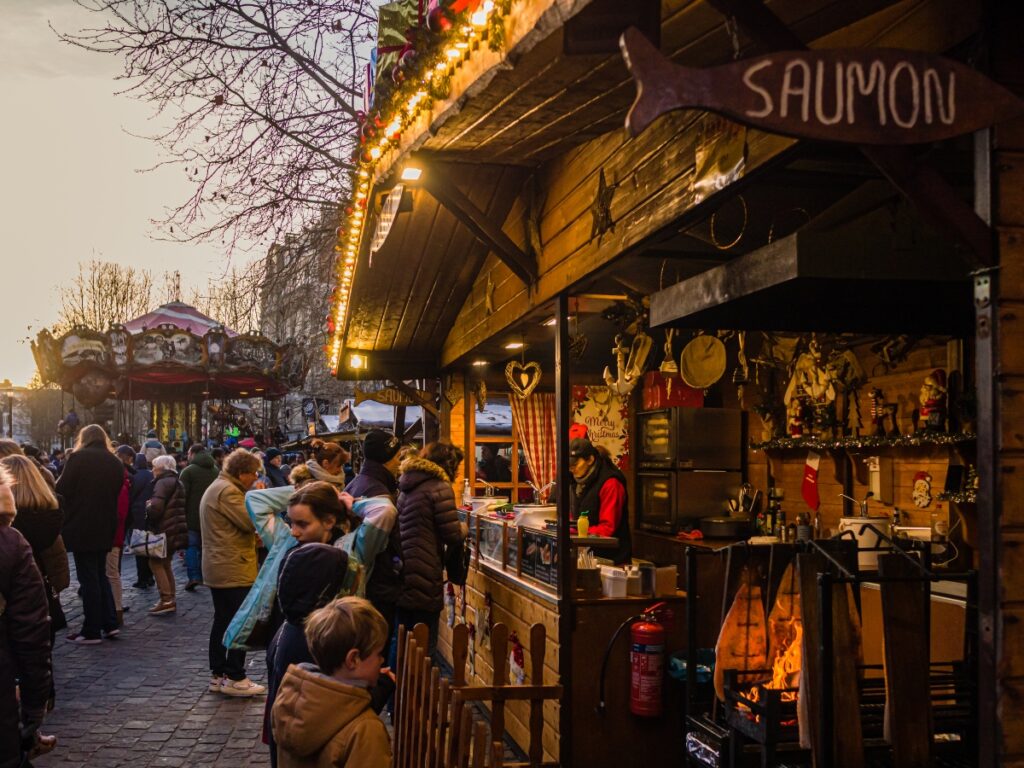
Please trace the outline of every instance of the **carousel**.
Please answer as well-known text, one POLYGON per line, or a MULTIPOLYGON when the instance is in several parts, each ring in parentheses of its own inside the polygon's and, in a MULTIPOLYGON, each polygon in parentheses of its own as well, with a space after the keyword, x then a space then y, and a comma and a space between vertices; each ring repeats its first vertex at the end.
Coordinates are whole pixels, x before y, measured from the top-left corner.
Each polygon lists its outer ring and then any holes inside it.
POLYGON ((239 334, 188 305, 176 300, 123 324, 115 324, 105 331, 77 325, 57 338, 47 329, 39 333, 31 348, 43 383, 57 385, 74 397, 73 405, 95 408, 112 399, 116 405, 113 429, 137 440, 147 429, 155 429, 166 445, 207 437, 221 440, 241 426, 253 435, 260 411, 246 403, 257 398, 266 416, 267 403, 302 385, 308 366, 300 349, 292 344, 277 344, 260 334, 239 334), (149 403, 148 424, 139 424, 138 408, 130 407, 141 400, 149 403))

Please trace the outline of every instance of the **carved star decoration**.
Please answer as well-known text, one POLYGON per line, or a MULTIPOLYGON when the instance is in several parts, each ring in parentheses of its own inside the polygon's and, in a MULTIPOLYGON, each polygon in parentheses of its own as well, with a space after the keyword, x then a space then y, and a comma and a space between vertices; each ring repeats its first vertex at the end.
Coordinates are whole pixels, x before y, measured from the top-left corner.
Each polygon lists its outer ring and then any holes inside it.
POLYGON ((606 232, 615 230, 615 226, 610 209, 617 185, 608 185, 603 168, 599 172, 599 183, 596 197, 590 208, 591 215, 593 219, 590 240, 596 236, 600 240, 606 232))

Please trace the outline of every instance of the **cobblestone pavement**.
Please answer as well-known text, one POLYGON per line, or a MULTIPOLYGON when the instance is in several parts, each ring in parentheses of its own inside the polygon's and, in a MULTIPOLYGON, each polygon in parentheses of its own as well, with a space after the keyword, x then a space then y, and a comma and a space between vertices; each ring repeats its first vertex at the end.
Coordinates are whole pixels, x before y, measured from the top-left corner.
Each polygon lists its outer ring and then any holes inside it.
MULTIPOLYGON (((145 612, 157 599, 156 589, 136 590, 130 586, 135 580, 134 557, 123 558, 124 604, 129 607, 121 637, 96 646, 75 646, 65 639, 68 629, 58 633, 53 658, 57 690, 56 708, 47 718, 43 731, 58 735, 58 748, 51 754, 33 761, 36 768, 55 766, 87 766, 99 768, 162 766, 269 766, 269 753, 260 738, 265 697, 234 699, 208 691, 207 647, 213 609, 208 590, 202 587, 192 594, 182 590, 186 579, 182 562, 176 557, 174 567, 178 585, 177 614, 151 617, 145 612)), ((81 604, 73 576, 72 586, 61 595, 71 630, 81 628, 81 604)), ((262 684, 267 676, 263 652, 247 655, 249 676, 262 684)))

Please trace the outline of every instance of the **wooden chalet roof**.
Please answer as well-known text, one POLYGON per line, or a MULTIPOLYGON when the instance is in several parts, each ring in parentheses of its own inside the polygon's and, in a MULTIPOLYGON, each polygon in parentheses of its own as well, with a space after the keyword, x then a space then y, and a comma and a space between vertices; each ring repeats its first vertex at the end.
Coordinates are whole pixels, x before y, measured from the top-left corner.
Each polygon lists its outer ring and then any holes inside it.
MULTIPOLYGON (((394 360, 408 364, 434 361, 446 334, 467 297, 489 250, 425 189, 411 188, 412 210, 398 214, 384 246, 370 258, 366 242, 361 252, 351 296, 351 310, 346 339, 346 351, 376 351, 378 360, 394 360)), ((489 219, 503 222, 520 190, 524 175, 520 169, 495 165, 450 165, 446 167, 447 182, 459 188, 489 219)), ((373 218, 367 230, 372 233, 377 219, 373 218)))
MULTIPOLYGON (((686 191, 692 174, 695 113, 678 113, 640 139, 627 139, 622 125, 636 90, 619 53, 576 55, 564 52, 565 25, 585 22, 588 7, 609 6, 607 0, 517 0, 505 57, 481 47, 454 76, 451 98, 437 102, 406 130, 399 145, 375 166, 375 192, 388 190, 405 164, 417 160, 444 163, 452 183, 522 248, 527 180, 532 176, 544 187, 539 231, 542 250, 535 262, 540 279, 526 286, 461 222, 425 190, 415 190, 413 212, 400 214, 386 244, 369 265, 366 250, 374 228, 372 219, 366 231, 354 282, 344 346, 346 352, 363 350, 400 365, 405 376, 426 375, 465 357, 476 345, 519 322, 537 306, 626 255, 628 260, 651 248, 654 234, 662 238, 643 267, 658 279, 664 258, 678 260, 669 274, 693 274, 709 267, 707 248, 681 238, 664 242, 665 229, 696 205, 686 191), (587 238, 599 168, 619 187, 611 206, 618 230, 606 240, 587 238), (486 310, 488 285, 494 284, 493 313, 486 310)), ((950 0, 770 0, 764 4, 798 37, 812 46, 851 47, 878 45, 943 51, 976 28, 976 11, 950 0)), ((728 61, 760 51, 741 31, 734 37, 725 21, 731 8, 750 5, 736 0, 661 0, 661 49, 682 65, 709 66, 728 61)), ((747 175, 769 170, 796 141, 749 131, 747 175)), ((791 218, 796 202, 767 216, 791 218)))

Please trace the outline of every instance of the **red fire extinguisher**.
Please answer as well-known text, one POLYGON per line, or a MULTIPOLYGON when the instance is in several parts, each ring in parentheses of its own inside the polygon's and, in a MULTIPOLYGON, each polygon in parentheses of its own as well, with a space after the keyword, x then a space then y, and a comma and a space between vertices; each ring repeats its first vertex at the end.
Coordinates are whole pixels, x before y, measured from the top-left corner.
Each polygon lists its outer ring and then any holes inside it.
POLYGON ((617 638, 626 627, 630 627, 630 711, 635 715, 645 717, 656 717, 661 715, 663 710, 662 695, 666 633, 665 627, 659 620, 659 610, 665 608, 665 603, 657 603, 644 610, 642 614, 630 618, 621 624, 613 635, 605 651, 600 674, 598 714, 605 714, 604 681, 608 658, 617 638))
POLYGON ((646 610, 638 621, 632 625, 630 633, 630 664, 631 674, 630 709, 633 714, 646 717, 656 717, 662 715, 662 700, 663 670, 666 634, 664 626, 657 621, 656 610, 665 604, 660 603, 646 610))

